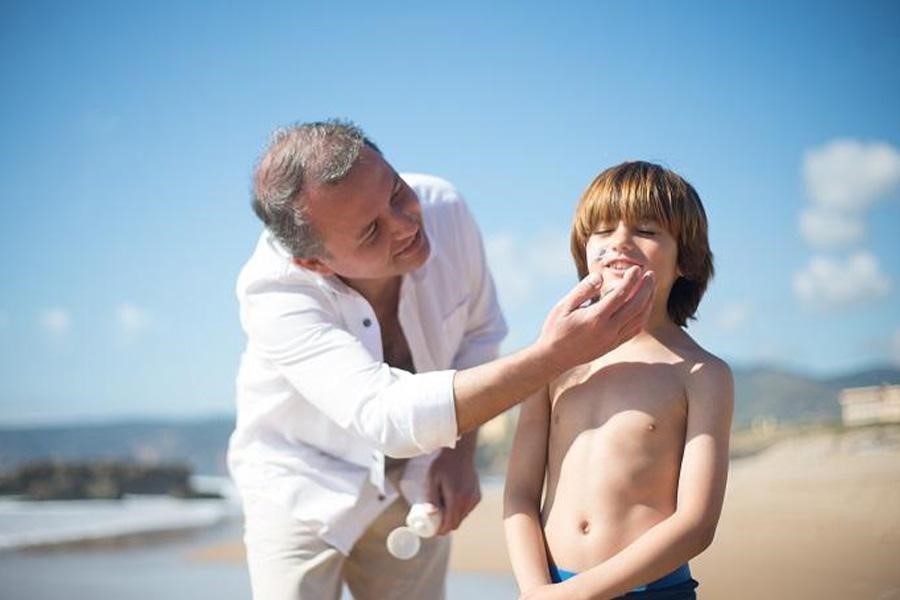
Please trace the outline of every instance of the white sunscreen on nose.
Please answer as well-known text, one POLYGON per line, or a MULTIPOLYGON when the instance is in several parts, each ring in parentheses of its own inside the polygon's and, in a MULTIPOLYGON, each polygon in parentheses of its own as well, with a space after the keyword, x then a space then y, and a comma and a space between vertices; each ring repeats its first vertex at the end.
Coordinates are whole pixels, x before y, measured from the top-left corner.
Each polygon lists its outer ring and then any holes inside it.
POLYGON ((607 250, 604 246, 598 250, 591 258, 592 263, 593 262, 599 262, 603 257, 607 250))

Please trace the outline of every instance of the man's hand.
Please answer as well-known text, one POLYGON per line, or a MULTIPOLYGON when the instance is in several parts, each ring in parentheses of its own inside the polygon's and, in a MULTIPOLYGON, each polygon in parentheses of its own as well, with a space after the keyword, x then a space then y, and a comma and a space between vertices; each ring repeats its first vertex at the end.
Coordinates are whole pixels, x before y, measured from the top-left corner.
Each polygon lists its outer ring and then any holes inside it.
POLYGON ((655 276, 651 271, 641 274, 640 268, 633 266, 626 271, 620 285, 589 306, 583 306, 589 301, 599 296, 603 278, 598 274, 590 274, 553 307, 544 324, 539 342, 551 347, 554 363, 558 363, 560 372, 579 364, 585 363, 612 350, 638 333, 645 324, 652 308, 655 289, 655 276))
POLYGON ((437 533, 442 535, 457 529, 461 522, 481 500, 480 484, 474 462, 475 446, 477 438, 477 430, 462 437, 454 449, 444 448, 431 465, 429 475, 429 501, 442 510, 442 521, 437 533))
POLYGON ((585 278, 551 310, 537 342, 510 355, 472 368, 457 371, 453 380, 457 427, 459 433, 469 432, 522 400, 565 371, 603 355, 634 336, 644 327, 652 309, 655 289, 655 275, 649 271, 641 275, 638 267, 633 267, 624 274, 620 285, 589 306, 583 305, 600 295, 603 280, 596 274, 585 278))

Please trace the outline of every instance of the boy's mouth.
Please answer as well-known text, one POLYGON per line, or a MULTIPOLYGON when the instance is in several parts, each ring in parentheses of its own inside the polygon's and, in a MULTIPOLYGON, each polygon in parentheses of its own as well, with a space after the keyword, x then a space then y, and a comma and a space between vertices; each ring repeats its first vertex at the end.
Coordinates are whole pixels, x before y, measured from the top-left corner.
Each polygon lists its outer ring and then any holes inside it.
POLYGON ((623 257, 616 257, 604 261, 603 268, 617 272, 624 273, 629 268, 633 266, 643 267, 640 263, 623 257))

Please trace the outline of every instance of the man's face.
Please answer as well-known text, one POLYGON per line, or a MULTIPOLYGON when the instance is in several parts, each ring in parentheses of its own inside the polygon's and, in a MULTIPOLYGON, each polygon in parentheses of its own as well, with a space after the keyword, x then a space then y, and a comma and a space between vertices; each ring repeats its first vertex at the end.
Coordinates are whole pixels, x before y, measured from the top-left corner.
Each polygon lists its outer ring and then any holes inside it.
POLYGON ((321 237, 328 256, 297 260, 300 265, 324 274, 335 274, 349 281, 357 279, 378 280, 387 279, 408 273, 422 265, 429 255, 430 247, 423 225, 420 203, 415 193, 399 176, 380 154, 365 146, 347 176, 337 184, 317 185, 306 192, 307 217, 315 230, 321 237))

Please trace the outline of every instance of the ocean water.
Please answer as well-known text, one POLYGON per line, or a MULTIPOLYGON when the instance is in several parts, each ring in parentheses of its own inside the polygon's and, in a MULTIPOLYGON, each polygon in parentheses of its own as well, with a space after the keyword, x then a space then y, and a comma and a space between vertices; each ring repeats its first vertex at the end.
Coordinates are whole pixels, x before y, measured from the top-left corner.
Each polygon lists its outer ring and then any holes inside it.
MULTIPOLYGON (((79 501, 28 503, 5 499, 0 502, 0 597, 4 600, 56 600, 60 598, 102 598, 106 600, 195 600, 199 598, 234 600, 250 598, 249 578, 244 564, 195 560, 190 556, 198 549, 239 538, 241 527, 238 508, 231 502, 199 500, 185 501, 156 497, 145 497, 114 501, 79 501), (123 534, 131 534, 116 542, 100 541, 123 534), (48 542, 71 542, 58 547, 48 542), (151 535, 134 537, 140 531, 151 535), (74 543, 86 539, 89 543, 74 543)), ((468 573, 450 573, 447 584, 448 600, 517 598, 518 593, 512 576, 468 573)))

